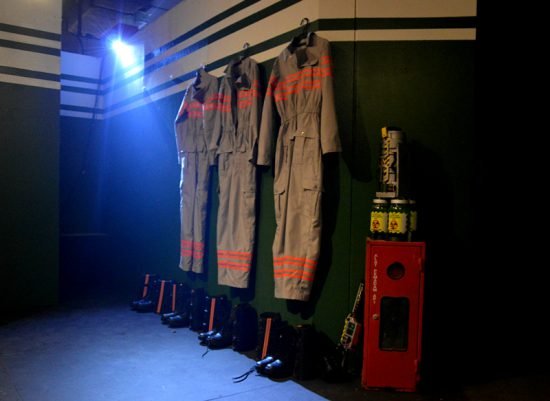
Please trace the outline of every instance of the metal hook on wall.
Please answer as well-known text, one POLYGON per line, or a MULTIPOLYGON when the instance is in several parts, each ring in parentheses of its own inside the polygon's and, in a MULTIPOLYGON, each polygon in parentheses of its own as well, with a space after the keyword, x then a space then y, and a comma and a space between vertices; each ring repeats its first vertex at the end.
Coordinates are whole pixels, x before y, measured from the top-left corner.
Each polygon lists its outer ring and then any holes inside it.
POLYGON ((310 26, 310 22, 308 18, 306 17, 305 17, 301 20, 300 25, 301 26, 303 26, 303 29, 301 34, 300 35, 302 40, 308 37, 309 37, 310 32, 309 30, 310 26))
POLYGON ((243 60, 249 56, 249 49, 250 45, 249 42, 245 42, 243 45, 241 53, 238 58, 242 61, 243 60))

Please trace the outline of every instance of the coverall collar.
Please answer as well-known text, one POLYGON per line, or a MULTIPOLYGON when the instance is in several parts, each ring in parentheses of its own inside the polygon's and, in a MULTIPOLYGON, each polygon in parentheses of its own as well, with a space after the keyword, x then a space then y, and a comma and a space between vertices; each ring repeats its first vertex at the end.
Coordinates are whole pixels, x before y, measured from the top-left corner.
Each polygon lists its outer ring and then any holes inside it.
POLYGON ((320 55, 320 50, 316 44, 316 39, 317 37, 315 33, 311 33, 307 35, 304 43, 295 44, 294 39, 284 51, 284 55, 285 61, 289 59, 293 63, 295 67, 301 69, 307 66, 312 66, 318 63, 320 55))
POLYGON ((240 90, 249 90, 252 84, 248 75, 247 72, 249 70, 251 62, 249 57, 232 59, 224 71, 230 79, 231 85, 233 87, 240 90))
POLYGON ((202 67, 197 71, 197 75, 193 84, 194 93, 193 94, 193 99, 198 101, 204 104, 204 96, 211 82, 212 76, 202 67))

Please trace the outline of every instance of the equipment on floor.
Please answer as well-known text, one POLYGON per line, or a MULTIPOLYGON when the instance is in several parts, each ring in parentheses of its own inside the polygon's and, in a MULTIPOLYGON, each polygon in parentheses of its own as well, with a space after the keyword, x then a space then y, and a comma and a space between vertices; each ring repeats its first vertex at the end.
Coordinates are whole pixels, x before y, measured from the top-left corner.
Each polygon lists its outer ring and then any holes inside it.
POLYGON ((233 336, 232 337, 232 344, 233 350, 240 352, 251 351, 256 347, 256 343, 258 336, 258 317, 257 312, 249 303, 242 303, 234 307, 234 318, 232 321, 233 336))
POLYGON ((362 296, 365 283, 361 282, 358 288, 353 308, 350 314, 346 317, 342 334, 340 340, 340 345, 343 349, 347 351, 356 347, 360 339, 361 324, 358 318, 357 314, 362 296))
POLYGON ((312 379, 318 375, 318 367, 320 363, 320 353, 319 353, 317 337, 318 335, 312 324, 301 324, 296 326, 297 337, 296 340, 296 353, 293 374, 294 378, 301 380, 307 380, 312 379))
POLYGON ((421 340, 424 276, 425 242, 396 242, 367 240, 366 261, 366 280, 364 354, 362 376, 362 385, 368 389, 390 388, 400 391, 415 391, 420 375, 421 340))
POLYGON ((203 319, 202 318, 203 314, 205 297, 205 293, 204 289, 200 288, 196 288, 191 291, 188 316, 189 321, 188 326, 193 331, 201 331, 203 319))

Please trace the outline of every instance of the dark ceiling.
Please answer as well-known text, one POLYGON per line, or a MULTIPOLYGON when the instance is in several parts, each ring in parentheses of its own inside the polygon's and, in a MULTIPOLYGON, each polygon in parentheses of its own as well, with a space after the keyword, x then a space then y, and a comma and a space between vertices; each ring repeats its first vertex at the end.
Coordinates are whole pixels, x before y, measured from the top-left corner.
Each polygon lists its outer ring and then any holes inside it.
POLYGON ((63 0, 62 50, 95 56, 102 56, 106 48, 106 39, 115 33, 124 38, 128 38, 141 29, 184 0, 63 0))

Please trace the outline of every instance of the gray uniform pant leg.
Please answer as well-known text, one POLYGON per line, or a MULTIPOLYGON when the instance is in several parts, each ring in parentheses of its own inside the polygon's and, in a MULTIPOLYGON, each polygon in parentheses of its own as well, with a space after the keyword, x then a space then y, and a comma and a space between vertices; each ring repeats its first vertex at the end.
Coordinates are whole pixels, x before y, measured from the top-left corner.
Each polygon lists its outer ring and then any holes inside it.
POLYGON ((219 202, 217 230, 218 284, 239 288, 248 288, 254 243, 254 236, 256 220, 255 213, 256 189, 256 171, 254 165, 248 161, 247 154, 242 152, 235 152, 231 153, 221 153, 218 160, 219 178, 219 202))
POLYGON ((204 262, 207 203, 208 199, 209 171, 209 164, 206 152, 199 153, 187 153, 182 161, 180 187, 180 225, 181 229, 180 264, 180 268, 185 271, 192 271, 196 273, 202 273, 204 270, 204 262))
POLYGON ((321 222, 322 167, 320 146, 315 138, 297 136, 289 141, 289 146, 278 151, 286 152, 281 159, 282 166, 280 179, 284 179, 275 186, 275 209, 277 226, 273 248, 274 263, 275 297, 280 298, 307 301, 310 295, 319 256, 322 221, 321 222))

